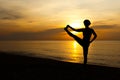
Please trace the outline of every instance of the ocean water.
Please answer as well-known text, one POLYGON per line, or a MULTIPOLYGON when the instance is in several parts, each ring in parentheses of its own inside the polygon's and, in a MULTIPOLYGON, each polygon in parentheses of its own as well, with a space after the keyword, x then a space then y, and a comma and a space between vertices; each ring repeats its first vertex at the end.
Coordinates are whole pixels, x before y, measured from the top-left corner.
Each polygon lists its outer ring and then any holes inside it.
MULTIPOLYGON (((11 52, 16 52, 16 54, 32 56, 36 57, 40 57, 53 59, 63 61, 77 63, 83 63, 83 52, 82 48, 77 42, 73 41, 0 41, 0 51, 11 52)), ((120 41, 95 41, 90 45, 89 49, 88 60, 88 64, 101 65, 105 66, 116 67, 120 68, 120 41)))

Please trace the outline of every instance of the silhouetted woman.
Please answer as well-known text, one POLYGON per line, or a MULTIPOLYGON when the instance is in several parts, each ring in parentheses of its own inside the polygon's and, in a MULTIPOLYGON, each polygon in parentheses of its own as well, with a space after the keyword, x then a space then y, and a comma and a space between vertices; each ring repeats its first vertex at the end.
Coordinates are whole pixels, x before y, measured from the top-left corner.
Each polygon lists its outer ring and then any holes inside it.
POLYGON ((87 60, 88 50, 90 43, 94 41, 96 39, 97 35, 93 29, 88 27, 90 26, 89 25, 92 23, 90 21, 86 19, 85 21, 84 19, 84 22, 85 28, 77 29, 75 29, 68 25, 63 29, 72 37, 82 46, 83 49, 84 61, 85 66, 87 64, 87 60), (75 31, 79 32, 83 32, 83 39, 82 39, 75 35, 71 33, 68 29, 68 27, 75 31), (94 36, 91 40, 92 33, 94 36))

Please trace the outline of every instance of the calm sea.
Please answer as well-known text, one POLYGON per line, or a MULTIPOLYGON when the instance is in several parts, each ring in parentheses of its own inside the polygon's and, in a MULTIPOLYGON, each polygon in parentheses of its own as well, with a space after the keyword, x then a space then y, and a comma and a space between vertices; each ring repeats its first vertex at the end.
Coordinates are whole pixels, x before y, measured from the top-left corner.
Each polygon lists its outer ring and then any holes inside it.
MULTIPOLYGON (((16 54, 26 55, 31 56, 47 58, 49 58, 57 60, 70 62, 77 63, 83 63, 83 51, 80 45, 74 41, 0 41, 0 51, 12 52, 16 52, 16 54)), ((120 68, 120 41, 96 41, 92 43, 89 48, 88 60, 88 64, 102 65, 107 66, 116 67, 120 68)))

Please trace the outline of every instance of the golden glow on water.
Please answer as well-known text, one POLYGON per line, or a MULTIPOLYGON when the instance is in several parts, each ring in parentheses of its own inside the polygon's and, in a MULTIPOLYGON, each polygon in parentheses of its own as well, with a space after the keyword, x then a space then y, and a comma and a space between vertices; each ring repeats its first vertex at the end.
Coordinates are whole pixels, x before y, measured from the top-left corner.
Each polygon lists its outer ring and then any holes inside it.
POLYGON ((74 53, 78 52, 77 51, 77 45, 78 47, 77 43, 78 44, 75 40, 73 43, 74 53))
POLYGON ((80 47, 80 45, 75 41, 73 41, 69 44, 71 44, 71 49, 73 50, 69 50, 72 52, 70 52, 69 57, 71 60, 69 60, 69 62, 82 63, 83 60, 82 55, 82 47, 80 47))

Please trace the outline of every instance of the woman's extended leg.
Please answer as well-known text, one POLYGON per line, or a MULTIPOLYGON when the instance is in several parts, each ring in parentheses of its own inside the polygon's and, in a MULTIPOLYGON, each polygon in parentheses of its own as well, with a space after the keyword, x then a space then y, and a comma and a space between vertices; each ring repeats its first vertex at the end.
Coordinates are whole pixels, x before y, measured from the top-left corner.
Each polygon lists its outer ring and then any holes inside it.
POLYGON ((68 35, 72 37, 82 46, 83 46, 83 40, 70 32, 70 30, 69 32, 66 26, 65 30, 68 34, 68 35))

